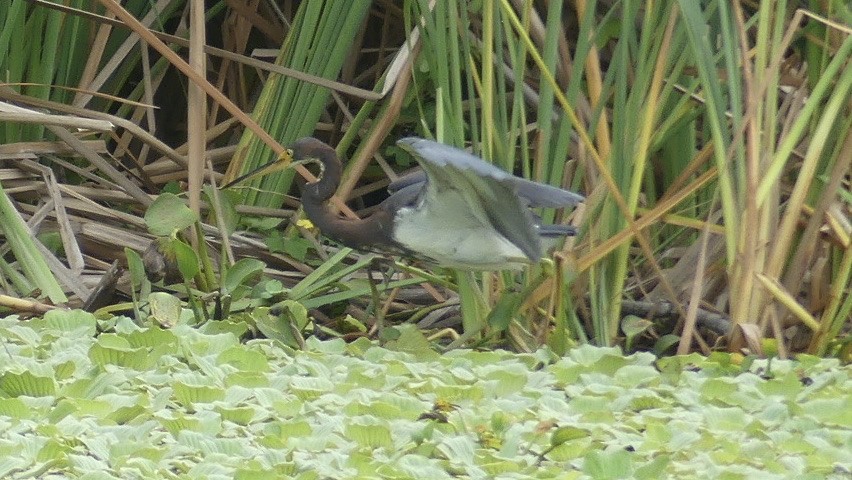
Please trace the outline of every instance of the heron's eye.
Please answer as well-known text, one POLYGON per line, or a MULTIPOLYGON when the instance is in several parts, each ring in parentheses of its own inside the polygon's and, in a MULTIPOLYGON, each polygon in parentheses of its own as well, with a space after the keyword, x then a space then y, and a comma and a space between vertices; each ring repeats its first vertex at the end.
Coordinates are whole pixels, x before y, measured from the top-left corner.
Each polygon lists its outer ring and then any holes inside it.
POLYGON ((293 149, 289 148, 287 150, 286 148, 286 153, 290 156, 292 157, 294 154, 294 153, 293 149))

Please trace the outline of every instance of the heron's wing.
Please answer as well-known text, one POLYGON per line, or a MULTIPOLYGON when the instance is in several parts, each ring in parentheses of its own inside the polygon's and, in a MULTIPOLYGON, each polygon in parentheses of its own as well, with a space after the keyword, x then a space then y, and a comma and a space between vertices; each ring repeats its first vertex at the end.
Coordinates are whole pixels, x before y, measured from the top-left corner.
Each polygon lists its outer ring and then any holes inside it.
POLYGON ((583 196, 570 191, 518 177, 512 176, 512 183, 518 195, 526 200, 531 207, 545 207, 556 208, 578 204, 584 200, 583 196))
POLYGON ((455 167, 468 169, 482 176, 502 180, 513 178, 513 176, 497 167, 464 150, 437 142, 415 137, 409 137, 399 140, 397 144, 419 157, 439 166, 444 166, 451 163, 455 167))
MULTIPOLYGON (((556 208, 578 204, 585 199, 582 195, 573 192, 549 185, 514 176, 508 176, 509 180, 515 189, 517 195, 524 199, 527 205, 531 207, 541 207, 556 208)), ((414 184, 425 184, 427 177, 425 171, 418 170, 402 176, 387 186, 387 190, 393 193, 414 184)))
POLYGON ((418 184, 425 185, 427 180, 426 173, 422 170, 416 170, 398 178, 387 186, 387 190, 392 193, 396 192, 412 185, 418 184))
POLYGON ((391 190, 391 194, 387 199, 382 202, 382 207, 392 212, 404 207, 410 207, 415 205, 419 200, 421 196, 425 194, 426 182, 424 181, 410 184, 391 190))
MULTIPOLYGON (((508 182, 512 185, 517 195, 527 200, 529 207, 549 207, 553 208, 574 205, 585 200, 582 195, 563 189, 514 176, 470 153, 458 148, 432 141, 413 137, 409 137, 399 141, 400 145, 410 145, 411 149, 424 159, 433 160, 437 163, 451 163, 459 168, 466 168, 482 176, 508 182)), ((415 172, 400 178, 389 187, 393 191, 413 183, 425 181, 425 173, 415 172)))
POLYGON ((438 143, 416 138, 404 138, 397 143, 411 153, 423 169, 428 179, 422 201, 431 209, 444 210, 463 208, 485 226, 491 225, 496 231, 516 246, 532 261, 537 261, 541 255, 541 245, 532 214, 520 200, 509 174, 466 152, 438 143), (465 205, 446 205, 448 198, 460 198, 464 199, 465 205), (457 195, 447 195, 448 190, 457 195))

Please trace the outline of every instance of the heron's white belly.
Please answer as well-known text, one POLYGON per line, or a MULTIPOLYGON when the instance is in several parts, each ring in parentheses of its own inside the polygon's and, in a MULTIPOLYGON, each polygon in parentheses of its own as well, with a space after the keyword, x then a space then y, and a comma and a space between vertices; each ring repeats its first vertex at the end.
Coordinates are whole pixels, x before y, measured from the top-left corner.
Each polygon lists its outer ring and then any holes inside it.
POLYGON ((522 251, 490 226, 462 209, 450 215, 442 211, 440 215, 430 215, 416 208, 405 208, 398 211, 394 232, 394 240, 408 249, 432 259, 440 265, 453 268, 485 270, 504 269, 517 269, 531 262, 522 251))

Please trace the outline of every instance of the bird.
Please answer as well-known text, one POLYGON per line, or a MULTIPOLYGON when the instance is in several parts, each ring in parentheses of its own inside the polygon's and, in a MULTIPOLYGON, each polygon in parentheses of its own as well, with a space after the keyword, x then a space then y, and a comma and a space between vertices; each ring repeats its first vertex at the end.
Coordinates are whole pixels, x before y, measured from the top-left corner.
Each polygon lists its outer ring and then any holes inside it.
POLYGON ((547 245, 576 233, 575 227, 564 225, 544 225, 529 208, 536 207, 558 208, 575 205, 585 200, 581 194, 515 176, 462 149, 418 137, 401 138, 396 144, 412 155, 422 170, 399 178, 388 187, 390 195, 365 219, 350 219, 339 215, 329 203, 341 181, 342 165, 333 147, 313 137, 305 137, 296 141, 276 160, 238 178, 223 187, 227 188, 242 181, 296 165, 314 163, 319 165, 318 181, 302 185, 302 207, 308 219, 326 236, 356 250, 387 253, 420 259, 437 266, 470 271, 516 270, 538 262, 546 253, 547 245))

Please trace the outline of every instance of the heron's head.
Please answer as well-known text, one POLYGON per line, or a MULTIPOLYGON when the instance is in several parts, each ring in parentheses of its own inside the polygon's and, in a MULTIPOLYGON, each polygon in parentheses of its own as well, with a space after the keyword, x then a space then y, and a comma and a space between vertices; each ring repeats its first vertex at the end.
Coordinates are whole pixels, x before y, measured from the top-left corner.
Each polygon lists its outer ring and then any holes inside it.
POLYGON ((320 169, 319 176, 321 176, 325 169, 325 163, 322 159, 336 158, 336 152, 331 146, 313 137, 306 137, 300 139, 293 143, 287 151, 291 156, 293 165, 318 164, 320 169))

